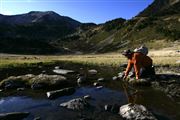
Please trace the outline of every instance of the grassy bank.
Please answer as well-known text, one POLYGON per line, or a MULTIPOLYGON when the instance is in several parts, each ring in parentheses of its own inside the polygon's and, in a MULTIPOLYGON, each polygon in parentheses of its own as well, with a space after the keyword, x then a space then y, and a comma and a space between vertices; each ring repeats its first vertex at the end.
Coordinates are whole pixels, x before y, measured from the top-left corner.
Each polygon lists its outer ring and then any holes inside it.
MULTIPOLYGON (((0 68, 18 67, 21 66, 23 67, 34 66, 41 64, 46 64, 48 65, 53 64, 58 61, 69 61, 71 62, 84 64, 91 65, 98 65, 96 66, 103 65, 116 67, 118 66, 122 63, 126 63, 127 61, 127 59, 123 56, 119 54, 116 54, 112 53, 114 54, 108 54, 90 55, 74 55, 56 56, 44 56, 38 55, 40 56, 28 55, 1 55, 0 60, 0 68)), ((166 66, 166 65, 171 66, 180 66, 180 63, 176 61, 180 60, 180 53, 175 54, 171 56, 171 54, 167 55, 166 53, 165 55, 158 53, 156 56, 153 52, 149 54, 151 56, 153 60, 155 65, 166 66)))

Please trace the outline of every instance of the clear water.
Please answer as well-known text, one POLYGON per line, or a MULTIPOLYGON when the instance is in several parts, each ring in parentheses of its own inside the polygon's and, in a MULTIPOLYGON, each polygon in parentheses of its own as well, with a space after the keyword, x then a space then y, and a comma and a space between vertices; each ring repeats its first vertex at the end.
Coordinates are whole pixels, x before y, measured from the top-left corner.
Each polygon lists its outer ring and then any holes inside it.
MULTIPOLYGON (((31 90, 21 91, 14 92, 13 94, 6 97, 3 95, 1 95, 0 100, 0 113, 15 112, 30 112, 30 115, 24 120, 31 120, 36 117, 40 117, 44 120, 78 120, 83 117, 95 120, 121 120, 120 116, 116 114, 110 113, 104 111, 104 105, 109 104, 114 104, 123 105, 128 103, 127 98, 123 88, 122 87, 121 82, 113 81, 104 85, 105 87, 101 89, 98 89, 92 86, 85 86, 77 88, 76 92, 72 95, 68 96, 60 97, 58 99, 52 100, 47 99, 45 95, 46 91, 37 91, 35 92, 31 90), (95 110, 82 111, 78 112, 76 111, 68 110, 59 106, 62 103, 71 100, 71 99, 85 96, 86 95, 91 95, 92 99, 88 100, 90 104, 94 106, 95 110)), ((136 88, 140 92, 137 96, 136 103, 145 105, 148 109, 154 113, 158 119, 163 120, 178 120, 180 117, 179 110, 180 112, 180 105, 168 97, 163 93, 159 91, 154 90, 150 88, 144 87, 146 88, 136 88)))

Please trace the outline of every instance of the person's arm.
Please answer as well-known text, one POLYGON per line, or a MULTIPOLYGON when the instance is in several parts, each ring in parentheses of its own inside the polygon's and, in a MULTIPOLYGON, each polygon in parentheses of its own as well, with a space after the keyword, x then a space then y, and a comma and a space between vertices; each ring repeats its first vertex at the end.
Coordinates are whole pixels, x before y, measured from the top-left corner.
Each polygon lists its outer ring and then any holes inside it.
POLYGON ((142 57, 141 59, 140 55, 135 55, 134 60, 133 58, 134 62, 134 67, 136 78, 137 79, 141 78, 140 77, 140 71, 141 65, 141 61, 142 57))
POLYGON ((125 72, 125 79, 127 77, 129 73, 132 68, 133 64, 132 65, 130 60, 128 60, 128 64, 125 72))

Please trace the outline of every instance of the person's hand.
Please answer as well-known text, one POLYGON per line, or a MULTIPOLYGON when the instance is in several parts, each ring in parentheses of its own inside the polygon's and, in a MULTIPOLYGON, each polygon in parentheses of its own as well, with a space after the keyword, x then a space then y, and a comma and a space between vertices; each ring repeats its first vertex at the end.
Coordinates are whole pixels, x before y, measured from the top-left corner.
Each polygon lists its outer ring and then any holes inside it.
POLYGON ((127 76, 125 76, 124 75, 123 80, 126 80, 127 76))
POLYGON ((140 77, 136 77, 136 80, 140 79, 138 78, 140 77))

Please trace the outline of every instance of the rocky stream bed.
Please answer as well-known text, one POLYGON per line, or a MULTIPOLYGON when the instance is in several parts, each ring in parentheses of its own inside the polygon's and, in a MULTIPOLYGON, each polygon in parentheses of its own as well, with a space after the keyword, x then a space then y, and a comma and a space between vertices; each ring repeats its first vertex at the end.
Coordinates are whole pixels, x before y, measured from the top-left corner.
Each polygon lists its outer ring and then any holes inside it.
POLYGON ((49 66, 44 66, 40 64, 39 67, 29 68, 17 68, 16 70, 10 69, 0 69, 1 78, 0 87, 0 120, 121 120, 125 119, 132 120, 179 120, 180 118, 179 112, 180 108, 180 77, 179 73, 175 74, 157 74, 155 80, 146 79, 142 79, 137 82, 133 80, 126 81, 122 81, 120 72, 124 70, 123 65, 119 68, 115 68, 104 66, 84 66, 77 64, 66 64, 59 63, 49 66))

